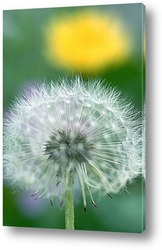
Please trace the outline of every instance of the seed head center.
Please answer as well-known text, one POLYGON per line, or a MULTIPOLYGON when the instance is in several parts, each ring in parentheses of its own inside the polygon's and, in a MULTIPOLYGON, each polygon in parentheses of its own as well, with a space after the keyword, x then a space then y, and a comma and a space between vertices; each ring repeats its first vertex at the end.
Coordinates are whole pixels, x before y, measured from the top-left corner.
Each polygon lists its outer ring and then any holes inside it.
POLYGON ((69 130, 70 131, 58 131, 57 133, 53 133, 49 141, 46 142, 45 147, 45 154, 48 155, 48 159, 51 159, 58 163, 62 163, 61 164, 66 162, 66 164, 71 161, 78 161, 79 163, 84 162, 91 158, 91 152, 94 148, 94 144, 87 138, 87 136, 80 132, 73 131, 69 130))

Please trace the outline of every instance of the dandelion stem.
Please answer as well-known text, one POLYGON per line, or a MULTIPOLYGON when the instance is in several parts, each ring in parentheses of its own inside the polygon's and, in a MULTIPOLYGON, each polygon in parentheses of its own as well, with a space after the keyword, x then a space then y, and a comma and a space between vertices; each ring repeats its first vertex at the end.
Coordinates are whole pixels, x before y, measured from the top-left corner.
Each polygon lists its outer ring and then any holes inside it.
POLYGON ((74 202, 73 185, 73 180, 71 176, 69 176, 68 184, 68 188, 66 192, 65 193, 65 229, 70 230, 74 230, 74 202))

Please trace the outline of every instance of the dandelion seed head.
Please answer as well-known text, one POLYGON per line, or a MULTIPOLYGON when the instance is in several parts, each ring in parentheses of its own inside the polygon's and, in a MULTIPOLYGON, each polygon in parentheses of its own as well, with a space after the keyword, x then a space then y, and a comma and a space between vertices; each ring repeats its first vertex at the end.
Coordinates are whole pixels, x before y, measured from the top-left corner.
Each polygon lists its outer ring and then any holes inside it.
POLYGON ((70 175, 73 178, 74 188, 81 191, 83 198, 84 206, 86 203, 86 198, 85 194, 88 194, 93 203, 92 193, 96 192, 112 194, 118 192, 136 177, 142 173, 142 161, 140 161, 141 147, 139 147, 140 139, 140 133, 138 133, 140 125, 138 117, 130 104, 124 101, 118 92, 109 87, 105 88, 99 80, 95 80, 84 83, 80 76, 72 80, 62 80, 57 83, 44 84, 33 86, 18 97, 4 119, 4 176, 12 184, 31 191, 32 194, 38 198, 44 197, 50 200, 57 196, 63 202, 65 193, 68 188, 68 180, 70 175))

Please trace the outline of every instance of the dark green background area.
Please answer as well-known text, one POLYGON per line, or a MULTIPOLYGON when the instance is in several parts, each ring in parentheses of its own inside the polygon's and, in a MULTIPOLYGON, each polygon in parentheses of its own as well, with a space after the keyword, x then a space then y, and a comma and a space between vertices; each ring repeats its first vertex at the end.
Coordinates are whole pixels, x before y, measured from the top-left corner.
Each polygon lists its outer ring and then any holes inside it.
MULTIPOLYGON (((4 114, 5 113, 17 94, 28 84, 44 81, 48 82, 57 80, 60 77, 73 77, 77 74, 81 75, 85 80, 93 77, 97 77, 115 87, 122 92, 124 97, 132 101, 136 109, 142 111, 145 97, 145 66, 143 58, 144 13, 144 7, 141 4, 119 5, 91 7, 83 7, 44 9, 22 10, 12 10, 4 11, 3 62, 4 67, 3 78, 4 82, 3 91, 4 114), (58 16, 63 18, 66 14, 71 15, 75 12, 83 11, 88 8, 96 10, 108 15, 113 13, 119 15, 122 19, 133 38, 134 44, 134 49, 127 62, 117 67, 106 67, 102 72, 98 72, 96 75, 92 72, 85 75, 81 70, 78 72, 68 71, 60 67, 53 65, 53 68, 46 60, 43 53, 44 47, 43 31, 51 17, 57 20, 58 16)), ((75 211, 75 225, 76 229, 84 230, 134 232, 142 232, 145 227, 145 196, 143 180, 139 178, 135 180, 127 186, 127 191, 123 191, 112 198, 95 195, 95 200, 99 208, 94 208, 89 201, 87 211, 88 212, 84 212, 82 202, 76 202, 75 211)), ((4 183, 4 225, 11 226, 36 227, 53 228, 64 228, 64 209, 57 206, 55 203, 53 208, 47 200, 38 201, 34 201, 28 193, 21 191, 16 191, 14 195, 11 191, 11 187, 4 183)))

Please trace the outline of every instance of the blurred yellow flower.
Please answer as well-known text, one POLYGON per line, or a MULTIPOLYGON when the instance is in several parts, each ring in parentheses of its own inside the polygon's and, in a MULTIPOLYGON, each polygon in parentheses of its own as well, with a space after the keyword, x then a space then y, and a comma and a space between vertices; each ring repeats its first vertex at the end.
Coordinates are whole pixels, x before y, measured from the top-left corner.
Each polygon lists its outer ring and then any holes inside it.
POLYGON ((130 40, 128 34, 124 30, 119 19, 94 12, 82 12, 66 18, 65 17, 59 20, 51 20, 46 28, 45 33, 45 39, 46 49, 45 54, 48 60, 53 64, 58 64, 75 71, 88 72, 95 72, 99 70, 105 66, 115 65, 120 63, 124 61, 128 57, 130 50, 130 40))

